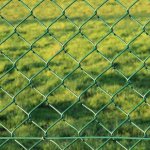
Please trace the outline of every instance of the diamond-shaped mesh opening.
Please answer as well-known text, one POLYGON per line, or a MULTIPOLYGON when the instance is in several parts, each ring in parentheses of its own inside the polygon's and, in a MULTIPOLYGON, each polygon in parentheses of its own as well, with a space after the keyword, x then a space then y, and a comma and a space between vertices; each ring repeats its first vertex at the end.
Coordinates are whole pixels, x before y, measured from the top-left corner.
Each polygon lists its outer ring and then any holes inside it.
POLYGON ((37 89, 43 94, 45 95, 49 93, 59 85, 60 85, 61 81, 59 78, 50 71, 47 69, 43 71, 39 74, 33 79, 33 86, 37 89))
POLYGON ((11 59, 14 60, 18 59, 18 58, 26 52, 29 48, 29 47, 28 43, 27 43, 16 34, 13 35, 6 41, 1 45, 0 46, 0 50, 11 59))
POLYGON ((35 17, 31 16, 25 20, 17 27, 17 31, 27 42, 32 43, 38 39, 39 37, 43 35, 46 29, 45 30, 45 26, 42 26, 44 25, 40 23, 35 17))
POLYGON ((141 31, 141 27, 135 20, 134 21, 131 17, 127 16, 121 20, 116 24, 114 28, 114 32, 119 36, 121 36, 119 37, 125 41, 125 42, 129 42, 133 40, 141 31), (127 21, 128 23, 128 24, 126 23, 127 21))
POLYGON ((76 36, 67 44, 66 49, 69 54, 79 61, 80 60, 90 52, 93 48, 93 46, 91 42, 80 34, 76 36))
POLYGON ((149 70, 148 70, 144 68, 141 70, 132 77, 131 80, 133 83, 133 85, 132 85, 135 90, 139 92, 139 93, 143 95, 147 93, 148 91, 149 88, 150 90, 150 83, 149 85, 150 81, 150 77, 149 79, 150 74, 149 70))
POLYGON ((141 59, 144 60, 146 57, 147 59, 148 53, 148 47, 145 46, 149 43, 150 43, 150 39, 148 35, 144 34, 143 34, 138 37, 137 38, 130 46, 130 48, 131 52, 132 52, 141 59))
POLYGON ((93 43, 97 43, 99 41, 109 32, 109 28, 104 24, 105 23, 101 21, 98 17, 99 16, 96 16, 91 19, 85 24, 84 25, 82 28, 82 32, 91 40, 92 40, 93 43), (100 34, 97 34, 98 33, 100 34))
POLYGON ((64 111, 77 100, 76 96, 70 91, 66 88, 66 87, 62 86, 60 87, 53 92, 52 92, 48 98, 48 103, 58 110, 58 111, 62 112, 64 111))
POLYGON ((33 121, 43 129, 46 129, 51 126, 58 120, 59 120, 60 116, 60 114, 50 106, 45 104, 44 102, 42 105, 41 105, 37 108, 31 113, 32 121, 33 121))
POLYGON ((143 63, 142 61, 141 63, 141 59, 140 61, 136 56, 131 53, 133 52, 129 52, 127 51, 125 52, 121 55, 115 59, 115 62, 117 70, 121 71, 124 75, 129 77, 130 76, 140 68, 143 63), (123 60, 125 61, 122 61, 123 60))
POLYGON ((134 123, 133 125, 134 119, 132 123, 132 120, 133 119, 129 120, 125 122, 115 131, 113 135, 115 136, 130 137, 143 137, 144 135, 142 131, 136 126, 135 125, 134 123))
POLYGON ((90 109, 96 113, 96 112, 106 105, 107 105, 107 104, 110 100, 110 99, 109 95, 108 95, 101 90, 100 88, 95 85, 95 86, 92 87, 85 92, 81 97, 81 102, 90 109))
POLYGON ((107 129, 111 132, 114 130, 126 119, 126 115, 123 113, 118 109, 118 107, 117 109, 113 103, 111 104, 105 108, 101 111, 100 112, 97 117, 97 119, 100 123, 101 124, 107 129), (107 120, 104 118, 107 117, 107 120))
POLYGON ((85 90, 92 84, 93 80, 86 74, 80 69, 77 69, 76 71, 71 74, 71 76, 68 76, 66 80, 65 81, 65 85, 71 90, 77 94, 79 94, 85 90))
POLYGON ((97 81, 98 86, 99 86, 103 89, 107 91, 109 94, 113 94, 123 87, 124 86, 126 82, 124 77, 115 70, 114 69, 110 69, 107 71, 98 78, 97 81))
POLYGON ((63 43, 64 43, 70 39, 75 33, 77 30, 75 25, 63 16, 63 17, 60 18, 54 23, 50 26, 49 31, 50 32, 52 36, 56 37, 56 39, 63 43))
POLYGON ((21 73, 13 69, 13 70, 8 72, 1 80, 0 78, 0 84, 8 93, 13 95, 17 93, 22 89, 28 84, 28 80, 22 75, 21 74, 21 73))
POLYGON ((65 118, 64 116, 65 121, 66 121, 77 129, 79 130, 86 125, 91 121, 93 117, 93 113, 91 112, 85 107, 84 106, 82 103, 78 103, 76 104, 71 108, 65 112, 65 118), (76 113, 76 114, 73 112, 79 112, 81 113, 76 113))
POLYGON ((7 19, 10 23, 14 24, 18 24, 23 20, 29 15, 29 10, 21 4, 22 3, 17 0, 14 0, 12 1, 5 6, 2 10, 1 13, 2 16, 7 19))
POLYGON ((62 11, 61 10, 54 2, 48 0, 44 0, 39 6, 38 4, 38 8, 37 6, 34 11, 34 15, 43 23, 48 26, 48 25, 54 21, 60 16, 62 11))
MULTIPOLYGON (((33 123, 31 119, 30 119, 26 120, 21 126, 18 126, 20 127, 16 129, 14 133, 16 135, 14 136, 23 137, 42 137, 44 133, 43 132, 40 128, 33 123)), ((25 143, 28 144, 30 143, 25 143)), ((25 118, 27 119, 27 117, 25 118)), ((32 140, 31 141, 32 143, 32 140)))
POLYGON ((142 97, 135 92, 131 87, 127 87, 119 93, 114 97, 114 101, 117 106, 121 109, 127 113, 131 112, 141 101, 142 99, 142 97))
POLYGON ((74 70, 78 64, 69 56, 68 55, 67 53, 62 52, 60 53, 53 58, 49 63, 49 65, 50 69, 54 71, 56 74, 62 78, 64 77, 74 70))
POLYGON ((42 70, 42 68, 46 67, 45 66, 45 63, 36 55, 31 51, 26 54, 18 61, 17 65, 17 69, 19 69, 19 71, 20 71, 29 78, 30 78, 42 70), (31 58, 33 59, 30 59, 31 58))
MULTIPOLYGON (((108 136, 111 134, 108 132, 109 131, 105 129, 107 128, 104 128, 101 124, 99 120, 95 119, 94 121, 89 124, 87 124, 89 125, 85 127, 81 133, 81 135, 86 137, 87 136, 96 136, 94 137, 99 136, 99 137, 102 136, 108 136)), ((104 142, 106 139, 103 140, 103 141, 104 142)))
POLYGON ((70 136, 75 137, 77 136, 77 131, 63 120, 60 121, 55 124, 55 126, 51 127, 48 131, 47 135, 51 137, 72 137, 70 136))
POLYGON ((48 34, 44 36, 37 41, 33 46, 33 51, 36 53, 45 60, 47 61, 52 57, 60 50, 61 50, 61 46, 59 42, 57 41, 52 37, 48 34))
POLYGON ((93 77, 95 77, 102 73, 106 68, 110 65, 108 61, 100 54, 99 53, 98 51, 95 51, 89 55, 82 61, 81 65, 84 70, 93 77), (94 57, 94 61, 93 59, 94 57))
POLYGON ((21 124, 23 121, 23 120, 27 118, 27 115, 14 104, 11 105, 5 109, 5 110, 1 112, 0 116, 1 120, 1 124, 11 131, 14 131, 12 130, 17 129, 17 126, 21 124))
POLYGON ((30 87, 28 87, 25 89, 20 93, 19 94, 18 96, 17 94, 16 100, 16 104, 18 105, 24 110, 28 112, 35 108, 40 102, 42 102, 44 99, 45 98, 41 95, 34 89, 30 87), (22 97, 24 98, 22 102, 22 97))
POLYGON ((130 118, 134 124, 135 124, 141 129, 144 131, 150 126, 149 122, 150 122, 149 118, 150 114, 150 106, 144 103, 142 104, 134 111, 130 114, 130 118))
POLYGON ((144 3, 141 1, 137 1, 137 2, 132 8, 131 6, 130 12, 135 19, 139 21, 139 22, 143 24, 147 23, 147 22, 149 19, 148 14, 150 13, 150 9, 148 9, 150 6, 149 0, 145 0, 144 3), (146 5, 149 7, 144 7, 146 5))
POLYGON ((125 42, 124 44, 118 37, 113 34, 108 35, 106 38, 104 38, 98 45, 98 50, 105 56, 109 59, 113 59, 114 57, 118 55, 118 53, 119 53, 124 50, 125 46, 125 42))
POLYGON ((93 10, 86 2, 82 1, 79 1, 74 3, 66 10, 66 14, 68 18, 69 17, 71 21, 72 21, 79 26, 83 23, 89 18, 93 15, 93 10))
POLYGON ((101 6, 98 10, 98 16, 100 16, 103 20, 110 25, 114 24, 117 20, 121 18, 125 13, 125 9, 115 1, 108 1, 108 2, 101 6))

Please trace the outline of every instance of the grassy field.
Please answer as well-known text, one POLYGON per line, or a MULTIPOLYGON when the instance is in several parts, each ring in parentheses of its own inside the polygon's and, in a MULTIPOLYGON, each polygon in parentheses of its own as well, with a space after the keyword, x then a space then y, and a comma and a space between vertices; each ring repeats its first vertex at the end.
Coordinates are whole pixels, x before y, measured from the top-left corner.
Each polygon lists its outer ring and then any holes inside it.
MULTIPOLYGON (((40 0, 20 0, 13 0, 4 7, 8 0, 0 0, 1 15, 0 22, 0 137, 8 137, 13 136, 20 137, 57 137, 61 138, 65 137, 90 136, 95 136, 134 137, 142 137, 146 136, 150 138, 150 55, 150 23, 148 23, 150 14, 150 0, 139 1, 131 7, 133 0, 118 0, 118 2, 110 0, 102 6, 105 0, 78 0, 69 6, 73 1, 71 0, 46 0, 40 3, 40 0), (129 15, 125 15, 129 6, 129 15), (99 6, 97 12, 94 16, 94 11, 99 6), (65 10, 64 15, 62 10, 65 10)), ((74 150, 88 150, 92 149, 117 150, 128 149, 132 148, 135 150, 148 150, 150 146, 149 140, 109 139, 76 139, 34 140, 30 139, 4 140, 0 140, 0 150, 20 150, 24 149, 45 150, 57 150, 61 149, 74 150)))

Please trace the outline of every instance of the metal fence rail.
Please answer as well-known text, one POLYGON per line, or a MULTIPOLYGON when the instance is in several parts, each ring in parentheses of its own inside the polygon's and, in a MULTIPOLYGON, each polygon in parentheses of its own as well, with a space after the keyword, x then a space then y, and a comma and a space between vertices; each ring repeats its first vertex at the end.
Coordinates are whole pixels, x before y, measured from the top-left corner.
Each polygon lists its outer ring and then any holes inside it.
POLYGON ((119 149, 148 149, 150 137, 150 103, 149 99, 150 91, 149 45, 140 45, 133 47, 133 45, 136 41, 146 43, 145 36, 148 41, 150 34, 150 21, 145 13, 139 14, 135 7, 144 3, 145 8, 149 6, 149 1, 143 0, 142 2, 138 0, 130 1, 117 0, 113 1, 105 0, 95 2, 94 0, 70 0, 66 1, 52 0, 41 0, 33 2, 26 0, 0 0, 0 7, 1 14, 0 25, 1 34, 0 39, 0 123, 0 149, 33 149, 119 149), (139 26, 131 33, 124 35, 127 29, 123 27, 130 28, 130 21, 134 22, 132 27, 139 26), (105 30, 99 25, 92 27, 99 22, 108 29, 102 34, 100 33, 105 30), (118 46, 111 38, 118 40, 124 47, 118 46), (110 16, 108 15, 118 10, 117 16, 110 16), (81 8, 83 4, 83 13, 75 13, 81 8), (107 47, 107 41, 112 41, 111 46, 107 47), (128 54, 132 57, 125 61, 128 54), (134 49, 140 49, 139 55, 134 49), (85 51, 82 53, 82 49, 85 45, 85 51), (94 62, 104 62, 99 65, 94 62), (122 28, 118 25, 122 22, 122 28), (141 20, 137 18, 142 15, 141 20), (118 27, 122 29, 117 32, 118 27), (135 61, 139 66, 134 65, 135 61), (134 8, 135 12, 131 13, 134 8), (140 21, 144 18, 144 22, 140 21), (109 55, 113 55, 110 59, 109 55), (54 47, 55 44, 59 46, 54 47))

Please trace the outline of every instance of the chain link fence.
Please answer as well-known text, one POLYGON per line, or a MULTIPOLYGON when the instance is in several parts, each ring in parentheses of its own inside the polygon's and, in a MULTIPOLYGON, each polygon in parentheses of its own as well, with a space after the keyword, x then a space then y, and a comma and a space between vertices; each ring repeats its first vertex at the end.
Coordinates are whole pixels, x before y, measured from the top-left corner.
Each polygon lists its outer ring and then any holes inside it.
POLYGON ((150 146, 150 61, 150 17, 150 0, 144 0, 74 0, 0 0, 0 71, 0 150, 38 149, 65 150, 84 150, 115 149, 120 150, 125 149, 148 150, 150 146))

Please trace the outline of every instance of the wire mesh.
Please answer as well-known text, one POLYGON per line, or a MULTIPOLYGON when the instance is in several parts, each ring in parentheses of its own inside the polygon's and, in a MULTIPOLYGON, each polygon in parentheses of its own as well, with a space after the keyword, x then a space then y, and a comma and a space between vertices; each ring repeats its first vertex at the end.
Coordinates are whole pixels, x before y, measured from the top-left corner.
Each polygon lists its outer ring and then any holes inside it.
POLYGON ((149 149, 150 145, 150 67, 149 42, 150 44, 150 25, 149 10, 150 0, 100 0, 96 1, 92 0, 37 0, 33 1, 25 0, 0 0, 0 7, 1 15, 0 22, 0 105, 0 148, 3 149, 60 149, 83 149, 87 150, 110 149, 149 149))

